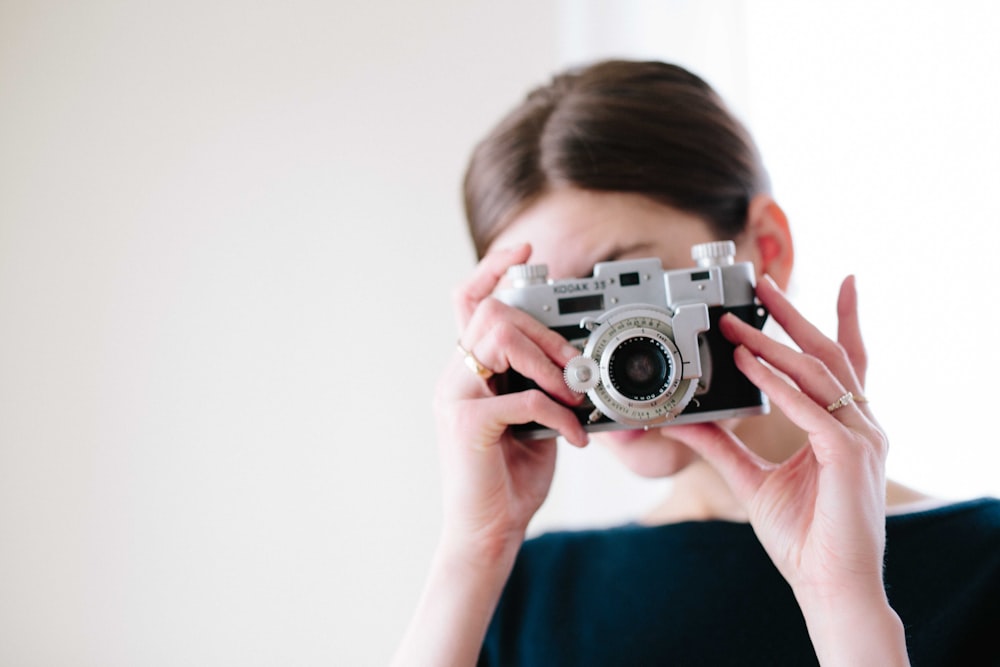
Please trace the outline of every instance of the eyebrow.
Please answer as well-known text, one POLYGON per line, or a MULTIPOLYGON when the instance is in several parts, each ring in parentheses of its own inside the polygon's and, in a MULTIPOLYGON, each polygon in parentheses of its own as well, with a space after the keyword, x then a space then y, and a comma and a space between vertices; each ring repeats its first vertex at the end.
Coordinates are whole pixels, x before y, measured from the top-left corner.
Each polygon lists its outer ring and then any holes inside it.
POLYGON ((594 265, 604 262, 616 261, 625 255, 645 249, 649 250, 649 256, 656 256, 652 249, 652 244, 648 242, 637 242, 630 245, 615 245, 608 251, 602 255, 591 265, 583 267, 574 267, 575 271, 569 274, 571 277, 582 277, 592 275, 594 265))

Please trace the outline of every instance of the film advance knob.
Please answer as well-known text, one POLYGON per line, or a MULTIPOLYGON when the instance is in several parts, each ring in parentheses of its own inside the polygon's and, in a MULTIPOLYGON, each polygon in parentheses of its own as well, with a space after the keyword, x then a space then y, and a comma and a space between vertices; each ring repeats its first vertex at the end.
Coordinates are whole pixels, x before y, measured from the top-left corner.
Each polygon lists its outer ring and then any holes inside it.
POLYGON ((590 357, 578 356, 570 360, 566 365, 564 369, 564 378, 567 385, 571 390, 577 393, 585 393, 594 388, 598 383, 600 376, 600 372, 597 362, 590 357))
POLYGON ((732 241, 715 241, 696 245, 692 247, 691 252, 692 259, 696 261, 697 265, 701 267, 733 265, 736 251, 735 243, 732 241))

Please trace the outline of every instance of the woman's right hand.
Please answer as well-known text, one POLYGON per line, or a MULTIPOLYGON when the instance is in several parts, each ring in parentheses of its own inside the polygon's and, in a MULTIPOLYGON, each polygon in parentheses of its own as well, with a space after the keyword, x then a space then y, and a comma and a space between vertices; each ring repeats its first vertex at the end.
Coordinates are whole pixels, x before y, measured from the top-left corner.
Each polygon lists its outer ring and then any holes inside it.
POLYGON ((540 389, 497 395, 489 382, 471 372, 461 350, 457 350, 437 384, 435 406, 444 488, 444 546, 478 560, 513 556, 523 540, 527 525, 546 497, 553 479, 556 451, 554 439, 522 441, 512 437, 509 425, 536 422, 559 432, 570 443, 581 447, 588 443, 587 434, 567 405, 578 405, 583 398, 569 389, 563 379, 563 365, 580 353, 561 336, 527 314, 490 296, 509 267, 526 262, 532 249, 526 244, 490 253, 477 265, 470 278, 455 293, 455 306, 460 346, 496 375, 511 369, 536 382, 540 389))

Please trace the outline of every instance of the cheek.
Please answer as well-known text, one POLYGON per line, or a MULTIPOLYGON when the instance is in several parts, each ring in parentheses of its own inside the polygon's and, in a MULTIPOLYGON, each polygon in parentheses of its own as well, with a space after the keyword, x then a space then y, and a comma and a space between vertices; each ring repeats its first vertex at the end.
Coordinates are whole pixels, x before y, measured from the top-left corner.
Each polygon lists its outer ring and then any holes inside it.
POLYGON ((620 435, 617 438, 615 433, 595 434, 594 439, 603 445, 624 465, 634 473, 642 477, 651 478, 669 477, 681 471, 698 457, 689 447, 677 440, 666 436, 657 431, 651 431, 639 437, 620 435))

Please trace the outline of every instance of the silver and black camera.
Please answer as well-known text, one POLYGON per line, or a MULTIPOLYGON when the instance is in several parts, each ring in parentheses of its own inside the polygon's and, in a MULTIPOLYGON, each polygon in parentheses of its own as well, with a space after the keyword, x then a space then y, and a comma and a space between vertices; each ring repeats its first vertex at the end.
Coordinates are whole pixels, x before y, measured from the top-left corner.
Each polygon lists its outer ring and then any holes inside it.
MULTIPOLYGON (((658 258, 603 262, 595 265, 591 278, 548 280, 546 265, 518 265, 508 271, 511 287, 497 291, 498 300, 527 312, 581 349, 581 355, 571 360, 563 370, 567 386, 589 398, 574 412, 588 431, 618 430, 707 421, 767 413, 767 397, 736 368, 733 356, 734 347, 718 330, 719 317, 729 312, 760 329, 768 316, 755 297, 754 266, 748 262, 734 263, 735 245, 731 240, 697 245, 691 249, 697 268, 664 271, 658 258)), ((496 387, 503 394, 538 387, 535 383, 511 370, 499 378, 496 387)), ((511 427, 521 438, 554 437, 554 431, 535 423, 511 427)))

